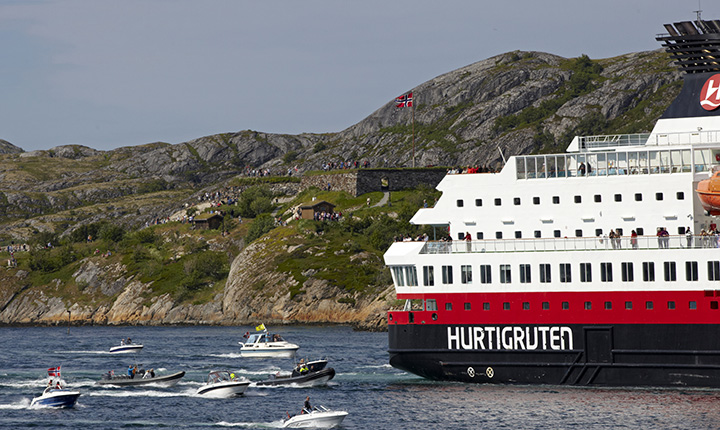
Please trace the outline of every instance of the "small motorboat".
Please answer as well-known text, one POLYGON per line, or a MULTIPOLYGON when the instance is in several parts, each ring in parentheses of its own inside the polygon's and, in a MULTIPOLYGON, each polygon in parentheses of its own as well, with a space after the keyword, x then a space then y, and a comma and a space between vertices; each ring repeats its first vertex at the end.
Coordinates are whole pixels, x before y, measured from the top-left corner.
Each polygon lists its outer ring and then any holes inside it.
POLYGON ((333 411, 328 409, 323 406, 318 406, 309 411, 303 409, 303 413, 290 417, 284 421, 282 427, 285 428, 331 428, 340 425, 349 412, 344 411, 333 411))
POLYGON ((290 373, 285 374, 279 373, 270 375, 268 379, 264 381, 256 382, 256 386, 260 387, 267 386, 292 385, 305 387, 314 386, 320 386, 325 384, 336 375, 334 368, 326 368, 328 361, 325 359, 311 361, 300 360, 290 373))
POLYGON ((135 386, 153 384, 165 387, 175 386, 186 373, 182 371, 167 375, 155 375, 153 369, 146 371, 141 371, 133 377, 126 374, 122 374, 118 375, 111 371, 104 374, 101 380, 100 380, 95 383, 99 385, 122 386, 135 386))
POLYGON ((138 352, 143 348, 143 344, 134 344, 130 338, 126 340, 121 340, 120 345, 114 346, 110 348, 109 353, 134 353, 138 352))
POLYGON ((70 408, 74 407, 81 393, 76 391, 72 391, 65 388, 65 381, 61 378, 60 367, 47 369, 50 379, 47 386, 41 395, 33 398, 31 402, 31 407, 43 407, 66 408, 70 408))
POLYGON ((255 329, 262 332, 250 334, 248 331, 244 336, 247 340, 239 342, 241 348, 240 357, 268 358, 266 357, 283 357, 290 358, 294 357, 296 352, 300 346, 286 341, 278 334, 269 334, 265 326, 262 324, 255 329))
POLYGON ((207 378, 207 382, 197 390, 197 394, 208 397, 214 397, 225 398, 239 395, 243 393, 250 384, 250 381, 243 377, 237 378, 234 374, 227 371, 211 371, 207 378))

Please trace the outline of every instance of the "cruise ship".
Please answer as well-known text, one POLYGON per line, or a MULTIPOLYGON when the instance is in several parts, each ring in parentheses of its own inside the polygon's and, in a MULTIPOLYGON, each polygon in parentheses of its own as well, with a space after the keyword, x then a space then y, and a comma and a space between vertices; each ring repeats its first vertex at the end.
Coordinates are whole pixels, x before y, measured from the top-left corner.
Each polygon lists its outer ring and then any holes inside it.
POLYGON ((433 226, 451 236, 451 241, 395 242, 383 257, 392 274, 398 299, 405 300, 404 309, 388 311, 390 365, 430 379, 468 382, 602 386, 653 386, 720 387, 720 241, 716 234, 720 202, 720 154, 720 20, 696 20, 664 25, 668 34, 656 36, 684 74, 683 89, 648 134, 575 137, 563 154, 517 156, 510 158, 499 173, 447 174, 436 188, 443 193, 434 207, 419 209, 410 223, 433 226))

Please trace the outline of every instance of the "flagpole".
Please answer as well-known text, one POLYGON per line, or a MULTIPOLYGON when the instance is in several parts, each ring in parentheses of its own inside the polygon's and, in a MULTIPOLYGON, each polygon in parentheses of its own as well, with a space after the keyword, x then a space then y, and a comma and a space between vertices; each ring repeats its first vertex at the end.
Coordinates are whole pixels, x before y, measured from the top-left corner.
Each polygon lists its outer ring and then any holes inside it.
POLYGON ((414 116, 415 107, 414 109, 415 104, 415 100, 413 100, 412 103, 412 159, 413 163, 412 164, 413 168, 415 168, 415 136, 414 130, 415 114, 414 116))

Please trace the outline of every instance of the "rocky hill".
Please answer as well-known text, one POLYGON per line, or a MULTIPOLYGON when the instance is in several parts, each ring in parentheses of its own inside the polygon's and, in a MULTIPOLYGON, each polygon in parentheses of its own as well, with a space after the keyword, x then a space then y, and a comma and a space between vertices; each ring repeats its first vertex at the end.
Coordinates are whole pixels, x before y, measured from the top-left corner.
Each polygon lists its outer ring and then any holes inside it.
MULTIPOLYGON (((593 61, 586 57, 568 59, 539 52, 511 52, 466 66, 412 88, 416 104, 414 127, 411 108, 397 109, 392 100, 355 125, 339 133, 282 135, 251 131, 217 134, 173 145, 161 142, 103 151, 77 145, 60 146, 49 150, 26 152, 8 142, 0 140, 0 245, 26 242, 38 237, 71 237, 75 231, 107 220, 129 232, 197 203, 199 197, 225 187, 231 179, 259 169, 278 175, 297 175, 309 170, 320 170, 325 162, 368 161, 370 166, 479 165, 498 167, 503 156, 564 150, 574 134, 647 132, 681 88, 680 76, 665 53, 652 51, 593 61), (412 159, 413 128, 416 158, 412 159)), ((0 273, 0 323, 61 323, 70 309, 73 320, 85 323, 203 323, 226 324, 253 323, 258 319, 281 322, 377 322, 392 297, 388 279, 382 277, 381 248, 359 244, 351 253, 341 246, 333 252, 347 272, 328 274, 326 269, 309 263, 333 243, 308 247, 295 239, 322 238, 321 233, 283 228, 281 237, 265 236, 245 248, 246 224, 233 227, 229 237, 212 238, 187 230, 168 231, 147 243, 139 232, 123 243, 105 242, 106 247, 127 253, 103 259, 91 254, 90 244, 74 245, 52 257, 67 264, 49 268, 46 261, 28 259, 12 269, 0 273), (167 285, 174 272, 192 274, 194 258, 209 249, 228 259, 229 270, 199 290, 180 291, 167 285), (367 273, 367 290, 341 284, 339 280, 367 273), (307 269, 287 268, 290 256, 307 269), (29 269, 31 264, 48 269, 43 275, 29 269)), ((358 208, 350 204, 344 209, 369 223, 379 220, 377 213, 352 212, 358 208)), ((337 244, 358 241, 338 233, 337 244)), ((386 215, 397 218, 402 211, 396 207, 386 215)), ((356 225, 343 234, 356 234, 356 225)))

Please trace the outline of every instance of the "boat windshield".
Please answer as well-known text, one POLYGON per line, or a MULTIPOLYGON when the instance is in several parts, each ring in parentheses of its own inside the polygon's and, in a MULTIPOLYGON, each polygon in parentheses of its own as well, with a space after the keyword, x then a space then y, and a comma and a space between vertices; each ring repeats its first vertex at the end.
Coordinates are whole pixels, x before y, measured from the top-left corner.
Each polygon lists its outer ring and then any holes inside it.
POLYGON ((209 373, 208 378, 208 383, 215 383, 224 381, 228 381, 231 379, 228 371, 214 371, 209 373))

